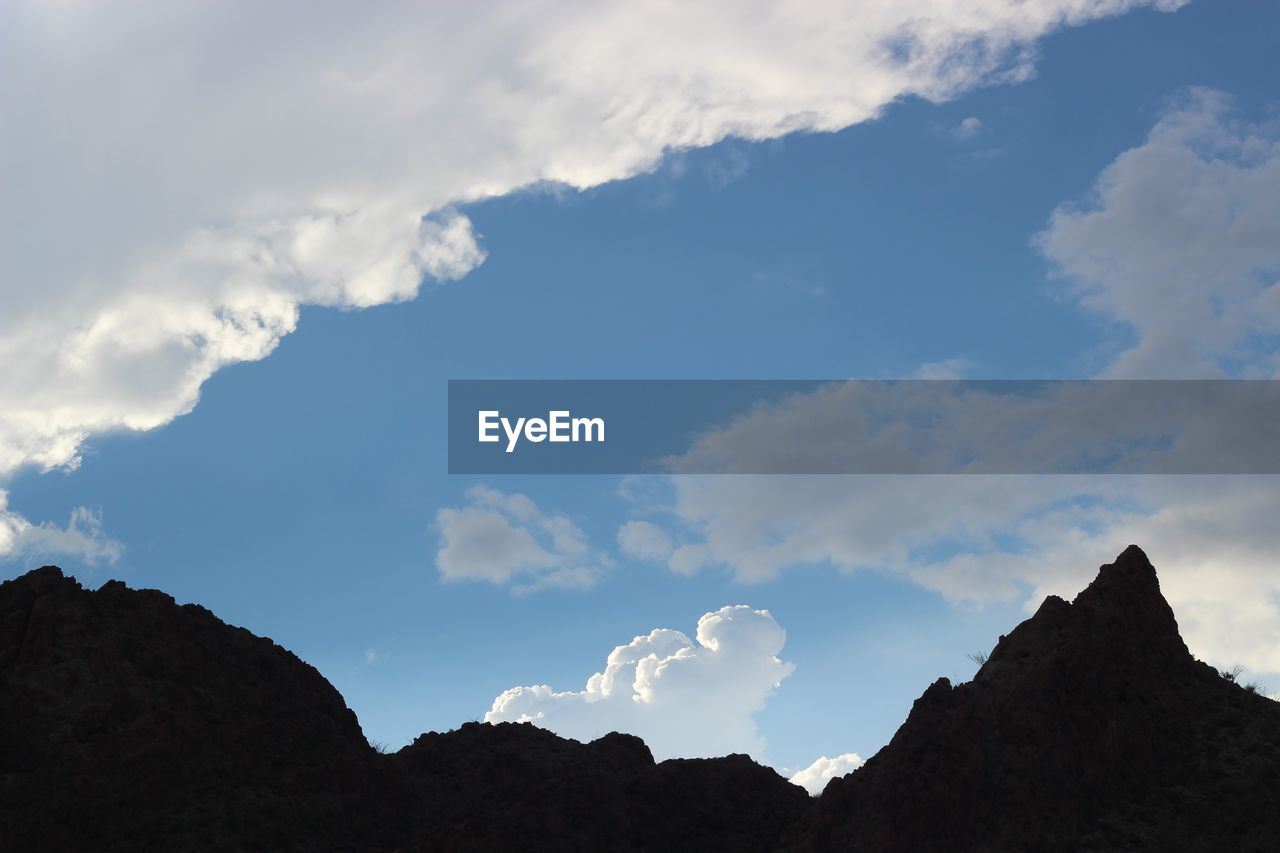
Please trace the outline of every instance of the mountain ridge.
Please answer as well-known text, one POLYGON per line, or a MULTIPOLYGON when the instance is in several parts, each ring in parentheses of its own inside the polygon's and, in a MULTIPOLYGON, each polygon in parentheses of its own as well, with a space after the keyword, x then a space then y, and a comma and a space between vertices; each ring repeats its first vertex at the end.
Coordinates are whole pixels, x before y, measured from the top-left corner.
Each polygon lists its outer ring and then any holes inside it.
POLYGON ((156 590, 133 590, 114 580, 92 591, 50 566, 0 584, 0 850, 324 850, 378 853, 459 850, 765 850, 938 851, 1275 849, 1280 819, 1280 705, 1237 687, 1189 653, 1146 553, 1131 545, 1070 602, 1052 595, 999 642, 971 681, 957 684, 941 678, 925 690, 890 743, 853 774, 834 780, 817 800, 746 756, 656 762, 641 739, 615 732, 584 745, 530 725, 469 723, 449 733, 426 733, 396 753, 381 756, 367 744, 353 711, 318 671, 278 645, 156 590))

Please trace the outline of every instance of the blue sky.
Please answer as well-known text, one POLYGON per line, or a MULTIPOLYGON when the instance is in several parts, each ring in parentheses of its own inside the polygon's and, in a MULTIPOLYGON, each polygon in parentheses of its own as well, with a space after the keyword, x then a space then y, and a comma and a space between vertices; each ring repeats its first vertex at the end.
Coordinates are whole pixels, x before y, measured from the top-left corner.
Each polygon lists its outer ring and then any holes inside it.
MULTIPOLYGON (((1164 305, 1162 293, 1127 294, 1107 308, 1081 300, 1070 265, 1092 231, 1064 231, 1055 260, 1036 241, 1060 206, 1098 207, 1097 180, 1127 151, 1152 146, 1153 131, 1171 116, 1198 116, 1230 138, 1255 140, 1225 159, 1275 181, 1280 65, 1275 49, 1280 9, 1267 1, 1200 2, 1172 12, 1138 9, 1034 39, 1034 73, 1019 82, 978 74, 964 90, 936 103, 906 93, 873 117, 835 132, 764 133, 670 153, 642 173, 579 190, 549 184, 478 200, 444 195, 446 216, 465 216, 486 258, 479 265, 452 257, 458 280, 427 280, 417 297, 380 304, 301 297, 298 323, 269 354, 212 370, 189 414, 176 402, 153 429, 88 425, 78 468, 44 471, 33 454, 1 479, 13 525, 59 523, 78 506, 100 513, 101 529, 90 533, 120 545, 118 557, 48 536, 1 552, 5 577, 53 560, 93 587, 112 577, 159 588, 277 641, 320 669, 343 693, 371 739, 399 746, 419 733, 481 718, 504 689, 537 683, 577 692, 614 647, 662 626, 693 634, 699 617, 730 604, 767 609, 787 633, 779 658, 796 666, 754 718, 771 764, 798 770, 820 755, 871 754, 889 739, 916 696, 937 676, 966 679, 975 667, 964 654, 987 649, 1050 587, 1065 592, 1132 539, 1183 573, 1173 587, 1191 610, 1207 570, 1194 562, 1226 534, 1249 543, 1249 571, 1223 586, 1271 602, 1249 633, 1219 624, 1233 603, 1210 595, 1191 647, 1216 663, 1248 662, 1256 673, 1280 673, 1264 649, 1280 642, 1268 538, 1208 522, 1200 545, 1171 553, 1135 538, 1200 500, 1195 490, 1143 495, 1148 510, 1079 540, 1033 539, 1028 556, 1053 568, 1047 575, 1002 574, 1019 593, 966 596, 928 574, 959 551, 915 532, 877 561, 865 555, 795 560, 767 579, 745 579, 728 558, 687 575, 619 547, 618 527, 645 518, 688 540, 717 523, 679 507, 673 484, 604 477, 467 478, 445 474, 445 382, 459 378, 804 378, 917 375, 928 364, 977 377, 1085 377, 1105 374, 1124 352, 1169 330, 1132 327, 1126 305, 1164 305), (565 516, 581 533, 596 571, 589 586, 514 594, 510 583, 440 579, 441 510, 468 507, 474 486, 528 496, 546 516, 565 516), (925 558, 910 555, 924 543, 938 546, 925 558)), ((1234 369, 1274 376, 1266 329, 1229 353, 1234 369)), ((26 318, 37 279, 21 266, 2 286, 26 318)), ((1002 511, 1024 519, 1028 507, 1016 501, 1002 511)), ((145 381, 147 369, 132 364, 124 375, 145 381)), ((1280 269, 1280 254, 1250 269, 1280 269)), ((1263 204, 1259 227, 1276 228, 1263 204)))

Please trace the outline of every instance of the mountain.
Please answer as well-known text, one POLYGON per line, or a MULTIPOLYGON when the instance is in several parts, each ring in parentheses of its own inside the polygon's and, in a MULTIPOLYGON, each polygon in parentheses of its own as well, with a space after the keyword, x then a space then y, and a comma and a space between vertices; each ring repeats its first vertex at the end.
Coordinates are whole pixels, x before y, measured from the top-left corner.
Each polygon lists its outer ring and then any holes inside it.
POLYGON ((1140 548, 1131 545, 1070 603, 1052 596, 998 644, 971 682, 954 686, 942 678, 924 692, 891 742, 858 771, 832 783, 783 845, 791 850, 900 851, 1232 851, 1280 849, 1280 704, 1242 688, 1191 656, 1180 636, 1174 615, 1161 593, 1154 568, 1140 548))
POLYGON ((529 725, 468 723, 454 732, 426 734, 393 755, 370 749, 351 710, 317 671, 277 645, 157 591, 129 589, 115 580, 92 592, 49 566, 0 585, 0 852, 282 850, 375 853, 478 850, 1086 851, 1280 850, 1280 705, 1235 684, 1189 654, 1147 556, 1131 546, 1071 603, 1053 596, 998 644, 971 683, 953 685, 943 678, 924 691, 893 740, 861 769, 832 783, 818 800, 746 757, 655 762, 642 740, 614 733, 584 745, 529 725))

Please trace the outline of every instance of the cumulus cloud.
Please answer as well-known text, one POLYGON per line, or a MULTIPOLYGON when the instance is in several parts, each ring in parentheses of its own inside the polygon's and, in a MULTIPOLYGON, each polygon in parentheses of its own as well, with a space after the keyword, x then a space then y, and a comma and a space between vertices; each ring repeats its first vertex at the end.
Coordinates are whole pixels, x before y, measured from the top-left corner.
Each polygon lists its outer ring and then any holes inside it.
POLYGON ((1270 378, 1280 375, 1280 131, 1280 123, 1250 124, 1232 116, 1229 99, 1222 93, 1201 89, 1190 92, 1154 126, 1145 143, 1121 155, 1102 172, 1087 203, 1060 207, 1036 242, 1086 308, 1131 329, 1136 341, 1110 364, 1107 375, 1130 377, 1246 376, 1270 378))
POLYGON ((794 667, 778 658, 787 634, 768 612, 741 605, 724 607, 699 619, 694 640, 678 630, 659 628, 613 649, 602 672, 591 675, 582 691, 556 692, 546 685, 511 688, 497 697, 485 718, 485 722, 531 722, 567 737, 588 741, 614 730, 642 736, 659 761, 670 757, 704 757, 743 753, 762 760, 767 745, 756 726, 754 715, 794 667))
POLYGON ((844 776, 859 768, 866 762, 858 753, 845 753, 832 758, 821 756, 806 768, 792 775, 789 781, 804 788, 813 796, 820 795, 831 779, 844 776))
POLYGON ((521 494, 508 494, 478 485, 468 490, 466 506, 438 510, 436 519, 441 541, 436 557, 436 567, 445 581, 486 581, 497 584, 515 583, 512 591, 524 593, 552 587, 584 588, 592 585, 608 562, 606 557, 591 553, 584 532, 563 514, 542 512, 532 500, 521 494))
POLYGON ((227 364, 264 358, 297 325, 300 305, 357 308, 414 298, 424 277, 456 280, 485 258, 470 224, 453 206, 534 185, 593 186, 649 170, 668 151, 711 145, 727 136, 759 141, 799 130, 832 131, 870 118, 903 95, 943 100, 984 82, 1021 80, 1029 72, 1035 40, 1051 30, 1144 6, 1173 10, 1182 0, 934 0, 683 4, 509 2, 487 5, 482 15, 463 5, 394 3, 378 10, 336 3, 106 4, 25 2, 6 3, 0 28, 0 147, 7 176, 0 223, 4 308, 0 323, 0 476, 21 466, 74 466, 85 439, 104 430, 149 430, 193 409, 204 381, 227 364))
POLYGON ((123 554, 123 546, 105 533, 100 514, 84 507, 74 508, 66 525, 61 527, 51 523, 33 524, 18 513, 8 508, 8 493, 0 488, 0 560, 24 558, 30 561, 63 558, 72 558, 87 564, 114 563, 123 554))

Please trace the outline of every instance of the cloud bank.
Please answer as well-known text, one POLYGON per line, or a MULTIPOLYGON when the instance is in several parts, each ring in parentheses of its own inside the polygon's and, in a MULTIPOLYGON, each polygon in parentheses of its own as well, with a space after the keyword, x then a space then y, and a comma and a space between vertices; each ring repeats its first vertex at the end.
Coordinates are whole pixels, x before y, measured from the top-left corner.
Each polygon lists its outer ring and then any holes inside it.
POLYGON ((567 737, 587 742, 614 730, 642 736, 658 760, 674 757, 712 757, 741 752, 762 760, 767 746, 752 716, 795 667, 778 659, 787 634, 768 612, 741 605, 724 607, 699 619, 694 640, 678 630, 659 628, 613 649, 602 672, 593 674, 582 691, 555 692, 547 685, 511 688, 497 697, 484 719, 488 722, 530 722, 567 737))
POLYGON ((893 100, 910 94, 941 101, 985 82, 1022 80, 1030 71, 1035 40, 1056 29, 1143 6, 1173 10, 1182 0, 933 0, 674 4, 515 2, 488 4, 483 15, 456 4, 390 3, 377 9, 341 3, 44 3, 9 2, 0 13, 0 150, 7 179, 0 219, 3 310, 0 327, 0 476, 23 465, 75 466, 83 442, 97 432, 152 429, 194 408, 203 382, 225 365, 264 358, 297 325, 300 305, 358 308, 414 298, 424 277, 448 281, 462 276, 485 258, 470 223, 452 206, 544 183, 589 187, 649 170, 668 151, 709 145, 728 136, 759 141, 799 130, 832 131, 873 117, 893 100))

